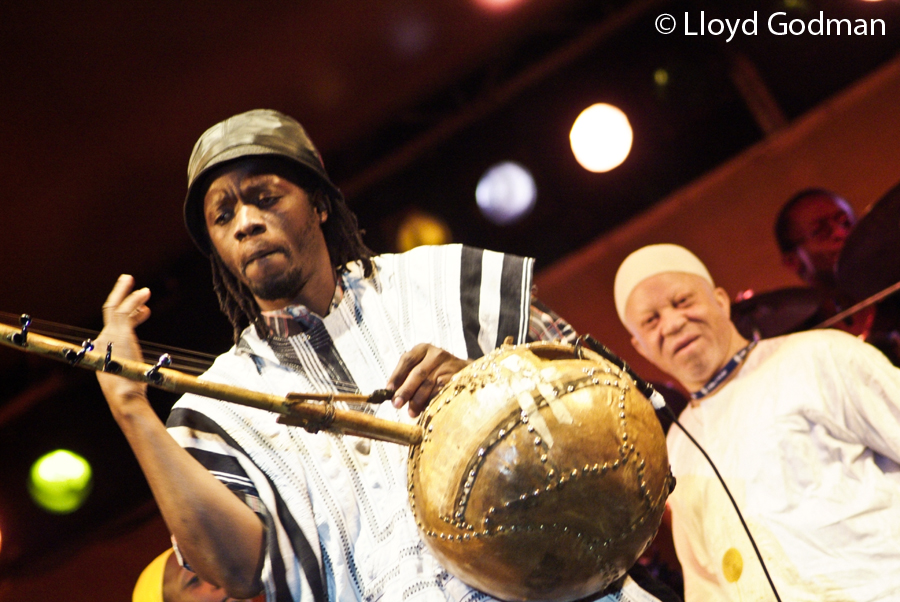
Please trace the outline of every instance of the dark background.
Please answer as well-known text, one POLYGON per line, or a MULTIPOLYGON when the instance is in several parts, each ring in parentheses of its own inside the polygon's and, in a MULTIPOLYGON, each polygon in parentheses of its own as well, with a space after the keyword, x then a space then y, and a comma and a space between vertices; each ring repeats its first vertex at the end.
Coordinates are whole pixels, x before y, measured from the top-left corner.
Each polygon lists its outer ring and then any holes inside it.
MULTIPOLYGON (((81 3, 32 2, 0 8, 0 202, 3 218, 0 308, 7 323, 26 311, 36 319, 33 328, 79 341, 100 329, 99 308, 118 274, 128 272, 153 290, 153 318, 140 329, 143 340, 214 354, 230 346, 230 327, 215 307, 206 260, 193 249, 180 222, 187 161, 193 142, 207 127, 235 113, 254 108, 275 108, 299 118, 319 147, 333 180, 345 193, 375 252, 393 252, 397 224, 415 208, 438 216, 451 227, 453 241, 536 257, 540 271, 794 120, 897 55, 900 45, 900 3, 820 0, 689 2, 657 0, 526 0, 504 12, 490 13, 464 0, 256 2, 219 1, 130 3, 90 0, 81 3), (628 114, 636 135, 631 154, 621 167, 604 175, 585 172, 567 147, 569 127, 580 111, 597 101, 615 104, 628 114), (536 209, 517 224, 499 228, 481 216, 474 202, 474 186, 488 167, 507 158, 527 165, 538 182, 536 209), (886 36, 772 36, 765 21, 775 10, 806 21, 824 12, 827 18, 884 19, 886 36), (685 36, 683 26, 686 11, 696 31, 701 10, 707 19, 759 17, 757 36, 685 36), (668 36, 656 32, 653 21, 664 12, 676 16, 680 28, 668 36), (658 69, 668 72, 666 86, 653 80, 658 69)), ((89 372, 2 347, 0 363, 0 580, 47 570, 85 544, 130 529, 156 515, 148 489, 89 372), (36 508, 25 491, 27 469, 37 457, 60 446, 79 452, 94 465, 94 488, 84 507, 59 517, 36 508)), ((175 399, 154 391, 152 400, 163 418, 175 399)))

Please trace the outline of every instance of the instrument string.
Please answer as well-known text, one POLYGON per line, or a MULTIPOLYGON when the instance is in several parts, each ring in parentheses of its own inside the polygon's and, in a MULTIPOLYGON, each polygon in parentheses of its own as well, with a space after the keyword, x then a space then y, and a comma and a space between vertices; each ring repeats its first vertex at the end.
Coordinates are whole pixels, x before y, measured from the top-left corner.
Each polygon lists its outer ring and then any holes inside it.
MULTIPOLYGON (((155 365, 161 355, 168 354, 172 361, 171 367, 185 373, 199 375, 208 370, 217 356, 213 354, 141 340, 140 344, 144 363, 155 365)), ((42 319, 32 319, 29 332, 52 337, 71 344, 80 345, 87 339, 95 340, 100 332, 92 330, 42 319)), ((16 314, 0 311, 0 322, 8 325, 20 327, 20 314, 16 314)), ((359 387, 353 382, 337 380, 333 382, 338 392, 357 392, 359 387)))
MULTIPOLYGON (((215 359, 215 355, 173 346, 144 341, 140 341, 144 363, 155 364, 161 355, 168 354, 172 360, 173 364, 177 364, 181 371, 196 375, 206 371, 215 359)), ((53 337, 68 343, 79 345, 87 339, 95 340, 100 332, 41 319, 32 319, 29 332, 53 337)), ((0 312, 0 321, 9 325, 20 326, 19 315, 4 312, 0 312)))

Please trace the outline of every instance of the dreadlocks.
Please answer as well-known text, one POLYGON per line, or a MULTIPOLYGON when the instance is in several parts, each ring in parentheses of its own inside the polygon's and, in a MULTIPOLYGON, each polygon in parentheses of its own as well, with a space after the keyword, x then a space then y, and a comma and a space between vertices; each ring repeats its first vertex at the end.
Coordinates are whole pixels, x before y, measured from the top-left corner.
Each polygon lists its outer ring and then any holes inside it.
MULTIPOLYGON (((310 201, 319 210, 327 211, 329 218, 321 225, 332 265, 338 275, 347 272, 346 264, 356 261, 361 263, 365 277, 370 277, 373 272, 372 252, 362 241, 363 232, 358 227, 357 218, 342 198, 329 197, 321 187, 314 187, 308 179, 298 174, 294 183, 310 193, 310 201)), ((213 246, 210 256, 213 286, 221 309, 232 325, 234 342, 238 342, 245 323, 252 325, 261 339, 269 339, 270 331, 250 290, 227 268, 213 246)))

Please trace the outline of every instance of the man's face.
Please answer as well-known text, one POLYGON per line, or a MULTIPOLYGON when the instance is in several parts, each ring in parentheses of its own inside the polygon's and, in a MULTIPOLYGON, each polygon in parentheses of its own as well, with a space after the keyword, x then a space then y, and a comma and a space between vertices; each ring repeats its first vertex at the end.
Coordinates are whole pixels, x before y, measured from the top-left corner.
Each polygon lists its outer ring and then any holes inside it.
POLYGON ((744 343, 730 322, 729 315, 730 307, 727 294, 720 288, 713 289, 706 280, 696 275, 680 272, 667 272, 644 279, 630 294, 625 307, 625 323, 632 336, 632 343, 638 352, 662 370, 679 380, 691 392, 699 390, 730 358, 744 343))
POLYGON ((832 284, 834 277, 834 272, 836 264, 847 237, 855 224, 855 217, 851 209, 843 200, 822 194, 807 197, 798 202, 789 212, 790 236, 797 245, 796 249, 784 255, 784 263, 810 284, 832 284))
POLYGON ((204 198, 204 217, 212 245, 228 269, 249 288, 262 309, 279 309, 291 303, 304 301, 304 289, 311 279, 331 278, 332 269, 321 225, 328 218, 327 211, 314 208, 307 193, 290 179, 290 171, 280 162, 262 158, 253 158, 229 164, 211 174, 210 183, 204 198))

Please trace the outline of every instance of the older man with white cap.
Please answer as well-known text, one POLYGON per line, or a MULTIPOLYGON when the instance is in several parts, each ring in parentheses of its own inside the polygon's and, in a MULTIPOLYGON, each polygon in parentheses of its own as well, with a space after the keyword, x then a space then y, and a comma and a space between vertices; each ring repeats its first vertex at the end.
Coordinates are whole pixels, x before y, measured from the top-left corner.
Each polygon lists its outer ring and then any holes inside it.
MULTIPOLYGON (((662 244, 643 247, 626 258, 616 274, 614 292, 617 311, 639 353, 678 380, 692 395, 679 421, 705 449, 728 484, 745 518, 783 600, 875 601, 900 599, 900 583, 895 572, 900 563, 900 396, 900 371, 874 348, 841 331, 818 330, 749 343, 729 320, 729 297, 722 288, 716 288, 707 268, 693 253, 677 245, 662 244)), ((680 429, 671 429, 668 438, 670 461, 679 484, 670 498, 675 545, 683 569, 686 601, 769 600, 773 594, 736 514, 709 464, 680 429)))

